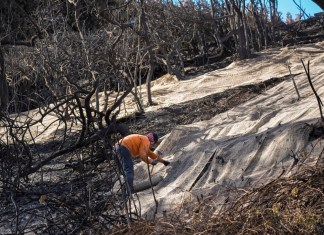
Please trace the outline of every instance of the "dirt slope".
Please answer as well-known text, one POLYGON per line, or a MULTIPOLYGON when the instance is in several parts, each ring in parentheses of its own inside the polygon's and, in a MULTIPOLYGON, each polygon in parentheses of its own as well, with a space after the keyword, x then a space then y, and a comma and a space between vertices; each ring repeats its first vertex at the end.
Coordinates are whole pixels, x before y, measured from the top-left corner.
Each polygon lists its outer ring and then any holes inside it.
MULTIPOLYGON (((314 85, 320 97, 324 96, 323 80, 324 42, 318 43, 270 49, 259 53, 252 59, 235 62, 224 68, 182 81, 171 81, 164 77, 157 80, 152 88, 156 105, 146 109, 146 117, 130 126, 132 131, 144 133, 157 127, 160 135, 164 135, 163 140, 158 148, 171 163, 167 168, 160 164, 154 167, 153 174, 158 174, 164 178, 154 188, 158 206, 158 215, 177 209, 180 213, 184 201, 189 203, 199 196, 216 195, 213 212, 217 211, 229 201, 227 190, 240 187, 255 187, 268 182, 280 175, 287 176, 293 171, 297 171, 302 164, 312 164, 317 156, 309 155, 311 146, 319 149, 323 142, 312 138, 321 125, 318 105, 307 80, 301 60, 310 61, 310 72, 314 85), (291 78, 295 79, 301 98, 297 97, 291 78), (289 73, 288 64, 290 68, 293 75, 289 73)), ((35 127, 34 132, 43 133, 34 140, 43 143, 61 129, 55 125, 56 117, 47 117, 41 126, 35 127)), ((148 219, 153 216, 156 204, 150 189, 138 193, 141 205, 141 211, 148 219)), ((52 169, 45 181, 56 183, 64 182, 70 175, 69 169, 64 169, 64 163, 57 160, 54 166, 47 166, 52 169), (58 170, 64 173, 58 176, 58 170)), ((89 178, 89 182, 94 184, 93 198, 103 197, 107 191, 107 169, 103 169, 97 178, 89 178)), ((79 202, 78 192, 66 190, 70 185, 64 183, 51 194, 61 194, 75 202, 79 202)), ((147 167, 144 163, 138 163, 135 170, 136 184, 148 180, 147 167)), ((127 114, 135 111, 135 105, 129 96, 125 102, 129 108, 127 114)), ((36 118, 38 113, 31 112, 27 115, 20 115, 19 119, 36 118)), ((10 231, 10 224, 5 224, 0 231, 10 231)), ((39 206, 38 197, 33 202, 35 207, 39 206)), ((142 88, 143 96, 145 101, 144 87, 142 88)), ((78 127, 73 126, 77 132, 78 127)))

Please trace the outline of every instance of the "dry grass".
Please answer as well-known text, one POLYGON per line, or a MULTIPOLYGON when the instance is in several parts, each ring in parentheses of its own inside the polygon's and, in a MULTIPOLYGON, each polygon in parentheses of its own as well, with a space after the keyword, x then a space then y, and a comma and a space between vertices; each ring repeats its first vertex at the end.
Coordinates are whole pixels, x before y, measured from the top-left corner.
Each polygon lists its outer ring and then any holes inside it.
MULTIPOLYGON (((110 234, 324 234, 324 163, 323 158, 315 166, 302 168, 296 173, 288 178, 279 178, 259 188, 248 191, 242 196, 238 198, 230 208, 225 209, 215 216, 205 212, 208 210, 200 209, 190 220, 186 220, 180 216, 169 218, 160 218, 149 222, 144 220, 132 223, 131 227, 124 226, 110 234)), ((211 206, 207 203, 203 205, 206 208, 211 206)))

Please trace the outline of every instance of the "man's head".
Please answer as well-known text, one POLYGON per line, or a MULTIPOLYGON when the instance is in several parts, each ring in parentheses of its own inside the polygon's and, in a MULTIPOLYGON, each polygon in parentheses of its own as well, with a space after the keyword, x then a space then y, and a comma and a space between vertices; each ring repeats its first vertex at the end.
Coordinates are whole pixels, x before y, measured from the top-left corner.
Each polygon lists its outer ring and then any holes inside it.
POLYGON ((153 132, 149 132, 147 135, 147 136, 149 140, 151 145, 153 145, 157 143, 158 142, 158 138, 157 134, 153 132))

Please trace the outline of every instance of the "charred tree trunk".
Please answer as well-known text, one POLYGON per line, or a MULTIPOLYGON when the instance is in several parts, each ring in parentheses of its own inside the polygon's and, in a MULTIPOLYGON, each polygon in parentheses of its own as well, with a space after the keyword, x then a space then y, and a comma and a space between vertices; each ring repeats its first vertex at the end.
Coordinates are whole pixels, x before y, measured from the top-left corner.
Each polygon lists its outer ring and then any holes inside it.
POLYGON ((3 53, 1 47, 0 48, 0 111, 5 110, 7 107, 9 99, 8 96, 8 86, 6 78, 5 67, 5 65, 3 53))
POLYGON ((237 43, 236 47, 239 54, 239 58, 242 59, 248 58, 250 55, 250 50, 248 44, 248 40, 246 30, 246 25, 244 22, 243 12, 241 10, 241 4, 245 5, 245 1, 240 1, 238 5, 232 0, 229 2, 227 2, 228 6, 231 10, 231 12, 235 14, 235 23, 233 26, 233 30, 236 30, 237 34, 236 32, 237 43))
POLYGON ((257 4, 253 1, 255 0, 251 0, 251 15, 253 18, 255 25, 256 34, 255 35, 255 39, 257 43, 257 50, 261 50, 264 47, 266 47, 266 39, 265 41, 266 36, 265 34, 264 27, 262 19, 258 13, 257 14, 258 10, 257 4))
POLYGON ((150 46, 150 42, 148 33, 148 29, 146 19, 144 7, 144 2, 145 1, 141 0, 141 5, 140 24, 140 29, 144 30, 143 31, 139 33, 143 36, 142 37, 146 44, 148 52, 149 69, 147 74, 146 81, 147 92, 148 100, 148 104, 149 106, 153 105, 152 97, 151 92, 151 81, 153 77, 154 70, 155 64, 154 66, 153 53, 152 49, 150 46))
POLYGON ((268 41, 269 33, 269 32, 267 24, 266 25, 267 19, 267 12, 266 7, 262 2, 261 0, 258 0, 261 9, 261 13, 260 20, 263 34, 264 42, 264 47, 267 48, 269 44, 269 39, 268 41))

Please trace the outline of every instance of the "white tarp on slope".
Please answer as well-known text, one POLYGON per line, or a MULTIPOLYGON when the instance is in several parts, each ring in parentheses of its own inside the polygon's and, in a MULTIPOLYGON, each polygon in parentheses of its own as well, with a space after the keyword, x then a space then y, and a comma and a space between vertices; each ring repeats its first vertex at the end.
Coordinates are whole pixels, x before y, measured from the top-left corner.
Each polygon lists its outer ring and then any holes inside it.
MULTIPOLYGON (((163 180, 154 188, 156 197, 159 203, 158 212, 178 207, 186 200, 201 195, 215 194, 219 195, 219 204, 223 203, 226 193, 220 193, 231 187, 257 186, 270 181, 283 173, 288 174, 294 166, 293 154, 298 154, 309 142, 309 135, 312 129, 310 125, 318 122, 320 115, 317 102, 305 75, 300 59, 310 60, 310 70, 313 83, 319 95, 324 98, 324 42, 296 48, 273 49, 262 53, 259 57, 231 65, 224 69, 218 70, 190 81, 180 82, 174 84, 178 89, 165 94, 162 98, 156 98, 163 107, 176 102, 176 98, 187 100, 218 92, 227 88, 283 76, 288 74, 287 63, 291 66, 292 73, 303 73, 295 77, 300 94, 302 98, 298 100, 291 80, 283 82, 270 90, 266 90, 263 94, 225 113, 220 114, 209 120, 185 126, 178 126, 163 140, 158 149, 164 153, 166 159, 172 162, 168 168, 159 163, 154 169, 154 174, 162 174, 163 180)), ((151 189, 138 193, 140 199, 142 213, 151 216, 155 209, 155 204, 151 189)), ((141 182, 148 179, 146 164, 141 163, 136 165, 135 176, 135 182, 141 182)), ((153 88, 168 90, 158 84, 153 88)))

